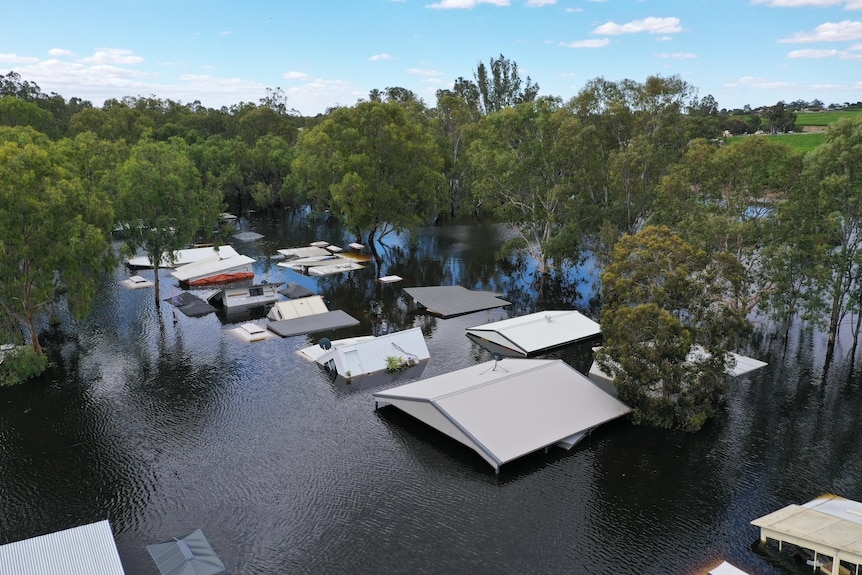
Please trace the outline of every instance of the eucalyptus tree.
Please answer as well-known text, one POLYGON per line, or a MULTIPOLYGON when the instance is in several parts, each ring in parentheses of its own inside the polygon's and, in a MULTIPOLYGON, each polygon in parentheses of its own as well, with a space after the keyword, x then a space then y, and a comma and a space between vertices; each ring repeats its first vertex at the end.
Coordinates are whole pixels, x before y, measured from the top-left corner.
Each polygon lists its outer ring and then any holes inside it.
POLYGON ((842 322, 849 313, 862 313, 862 118, 847 118, 830 125, 826 134, 826 141, 805 156, 803 177, 804 187, 792 197, 785 211, 787 218, 795 217, 797 245, 812 263, 812 288, 806 293, 809 316, 828 329, 828 354, 830 358, 842 322))
POLYGON ((485 202, 500 220, 510 227, 518 237, 504 245, 504 249, 526 252, 538 262, 538 271, 544 275, 550 273, 552 261, 559 265, 569 259, 578 259, 577 248, 569 244, 563 246, 564 239, 574 237, 566 231, 575 223, 568 219, 572 198, 578 193, 584 169, 579 160, 585 145, 583 138, 584 131, 579 121, 557 98, 542 98, 535 102, 526 102, 483 117, 469 148, 469 157, 475 194, 485 202))
POLYGON ((732 145, 720 146, 706 139, 692 140, 679 163, 673 166, 658 186, 655 209, 650 221, 671 226, 689 243, 709 253, 727 255, 737 268, 734 274, 727 269, 729 305, 739 313, 746 315, 760 304, 767 308, 778 301, 771 299, 779 282, 783 285, 787 262, 779 245, 784 245, 784 230, 774 207, 786 200, 799 182, 803 155, 782 144, 763 138, 748 138, 732 145))
POLYGON ((712 416, 727 385, 727 371, 733 360, 729 353, 749 328, 745 318, 736 311, 723 304, 725 282, 720 278, 726 266, 684 241, 666 226, 648 226, 634 235, 624 235, 614 248, 613 261, 602 273, 603 306, 600 320, 604 343, 595 357, 601 368, 612 377, 620 399, 632 407, 635 422, 665 428, 675 427, 696 432, 712 416))
POLYGON ((449 218, 478 211, 482 204, 473 201, 470 189, 469 166, 467 159, 467 151, 470 134, 476 126, 478 115, 473 113, 468 103, 448 90, 438 90, 437 95, 437 107, 431 112, 439 133, 440 146, 444 157, 444 173, 448 183, 449 196, 447 210, 449 218))
POLYGON ((112 219, 111 203, 101 188, 85 186, 63 147, 51 142, 47 137, 29 128, 0 128, 0 201, 3 205, 0 215, 0 307, 6 316, 23 327, 35 354, 43 353, 39 337, 40 318, 63 296, 73 317, 83 317, 91 307, 102 272, 111 268, 112 260, 108 238, 112 219))
POLYGON ((120 168, 118 178, 117 216, 123 231, 128 250, 132 252, 142 248, 153 264, 155 276, 155 304, 160 306, 160 290, 159 271, 163 257, 173 262, 176 252, 188 246, 200 230, 212 230, 223 207, 221 191, 203 187, 199 173, 189 156, 189 146, 179 138, 165 142, 142 141, 132 147, 130 157, 120 168))
POLYGON ((538 97, 539 86, 531 81, 529 76, 522 80, 517 63, 500 54, 498 58, 491 58, 488 65, 482 62, 478 63, 471 80, 460 77, 455 81, 451 94, 463 100, 468 109, 473 111, 477 116, 486 115, 521 103, 534 101, 538 97))
POLYGON ((300 135, 292 168, 297 182, 302 182, 318 205, 343 218, 345 224, 359 238, 367 232, 369 245, 390 233, 411 229, 427 221, 438 213, 445 185, 442 174, 443 158, 432 133, 423 122, 396 102, 361 102, 350 108, 337 108, 321 123, 300 135))
POLYGON ((643 83, 631 81, 611 82, 601 78, 593 79, 571 100, 570 105, 584 126, 590 128, 591 167, 585 180, 578 210, 592 224, 584 239, 598 259, 606 261, 615 240, 621 233, 633 233, 642 227, 652 212, 657 186, 661 178, 683 153, 687 138, 683 112, 694 92, 691 86, 676 76, 667 77, 651 76, 643 83))

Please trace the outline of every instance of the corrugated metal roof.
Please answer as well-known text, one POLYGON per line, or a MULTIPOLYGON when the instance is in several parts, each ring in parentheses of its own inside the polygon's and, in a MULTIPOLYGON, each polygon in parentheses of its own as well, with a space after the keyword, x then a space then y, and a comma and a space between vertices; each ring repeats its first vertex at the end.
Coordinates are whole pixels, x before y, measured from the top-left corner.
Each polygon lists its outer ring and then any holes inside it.
POLYGON ((0 572, 4 575, 125 575, 109 522, 101 521, 0 546, 0 572))
POLYGON ((499 362, 487 362, 457 371, 374 393, 378 405, 392 404, 473 449, 497 470, 501 464, 551 445, 628 413, 630 408, 602 390, 561 360, 509 359, 499 362))
POLYGON ((176 279, 183 282, 190 281, 219 273, 224 273, 240 269, 244 270, 251 271, 251 266, 256 260, 248 256, 238 254, 227 257, 214 256, 176 268, 171 274, 176 279))
POLYGON ((575 310, 548 310, 473 327, 467 329, 467 333, 523 355, 535 354, 545 350, 597 336, 601 333, 599 324, 575 310))

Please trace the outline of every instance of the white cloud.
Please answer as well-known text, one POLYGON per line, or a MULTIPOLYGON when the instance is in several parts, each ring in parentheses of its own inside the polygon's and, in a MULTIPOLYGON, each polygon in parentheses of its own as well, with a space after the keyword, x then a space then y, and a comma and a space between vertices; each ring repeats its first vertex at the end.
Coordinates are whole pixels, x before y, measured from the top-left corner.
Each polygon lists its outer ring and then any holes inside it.
POLYGON ((846 20, 838 23, 825 23, 816 27, 813 32, 799 32, 788 38, 778 40, 779 43, 799 43, 849 41, 862 39, 862 22, 846 20))
POLYGON ((680 32, 682 31, 679 18, 673 17, 657 18, 659 17, 649 17, 639 20, 635 20, 625 24, 620 25, 613 22, 609 22, 598 27, 590 33, 600 35, 619 35, 623 34, 644 32, 654 34, 666 34, 680 32))
POLYGON ((541 7, 549 5, 553 5, 557 3, 557 0, 527 0, 526 5, 528 7, 541 7))
POLYGON ((283 78, 290 80, 307 80, 311 78, 309 75, 303 72, 294 71, 290 71, 283 74, 283 78))
POLYGON ((90 64, 137 64, 143 62, 143 58, 132 54, 131 50, 106 48, 97 50, 92 56, 85 57, 80 61, 90 64))
POLYGON ((381 53, 383 54, 378 54, 374 55, 369 58, 370 61, 393 60, 397 60, 398 59, 386 53, 381 53))
POLYGON ((593 39, 576 41, 568 42, 561 42, 560 45, 565 47, 572 48, 598 48, 606 46, 610 44, 610 40, 606 38, 600 39, 593 39))
POLYGON ((72 56, 75 54, 69 50, 57 48, 53 48, 48 51, 49 55, 57 57, 62 56, 72 56))
POLYGON ((678 52, 674 53, 663 53, 657 54, 657 57, 665 59, 675 59, 680 60, 691 59, 695 59, 699 56, 693 53, 687 53, 678 52))
POLYGON ((21 56, 16 54, 4 53, 0 53, 0 62, 8 63, 21 64, 26 64, 35 63, 39 61, 39 59, 35 57, 29 57, 21 56))
POLYGON ((234 33, 231 31, 223 31, 218 34, 221 36, 226 36, 231 35, 234 33))
POLYGON ((407 71, 408 74, 429 77, 438 77, 444 75, 443 73, 435 70, 424 69, 418 68, 409 68, 407 71))
POLYGON ((822 7, 840 5, 846 0, 752 0, 751 4, 765 4, 770 7, 789 7, 812 6, 818 6, 822 7))
POLYGON ((570 7, 568 7, 564 9, 565 12, 570 13, 579 13, 584 12, 584 9, 579 7, 574 8, 570 7))
POLYGON ((427 8, 438 9, 471 9, 480 4, 490 4, 498 6, 509 6, 510 4, 509 0, 442 0, 434 4, 430 4, 426 6, 427 8))
POLYGON ((838 50, 816 50, 810 49, 808 50, 798 50, 790 52, 786 55, 790 58, 813 59, 826 58, 838 56, 841 52, 838 50))

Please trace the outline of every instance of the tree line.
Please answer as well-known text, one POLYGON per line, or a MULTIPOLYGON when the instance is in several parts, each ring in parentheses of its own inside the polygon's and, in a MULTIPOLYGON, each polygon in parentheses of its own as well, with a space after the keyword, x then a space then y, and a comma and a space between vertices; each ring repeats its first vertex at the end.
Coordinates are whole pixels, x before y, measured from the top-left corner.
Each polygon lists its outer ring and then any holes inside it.
MULTIPOLYGON (((695 430, 711 417, 726 386, 732 351, 750 332, 752 314, 759 314, 778 333, 799 318, 828 332, 830 358, 841 327, 850 318, 854 348, 862 327, 862 197, 862 120, 843 120, 829 127, 825 143, 807 155, 765 138, 748 138, 728 146, 719 136, 743 111, 728 112, 679 77, 649 76, 645 81, 593 79, 571 100, 541 95, 537 83, 520 75, 517 64, 500 55, 437 93, 433 108, 404 87, 373 90, 365 100, 308 119, 289 109, 282 90, 272 88, 258 104, 244 103, 218 110, 149 97, 107 101, 100 109, 80 100, 49 95, 12 73, 0 79, 0 195, 6 203, 0 234, 0 306, 7 336, 23 331, 37 356, 40 350, 37 320, 61 300, 76 315, 86 314, 99 274, 115 265, 108 248, 109 231, 122 227, 131 247, 144 249, 153 261, 211 233, 221 210, 303 209, 335 216, 359 239, 372 245, 394 232, 409 232, 421 225, 463 217, 496 219, 516 232, 500 253, 528 255, 537 262, 537 282, 553 277, 589 257, 601 266, 603 351, 600 358, 640 422, 695 430)), ((795 118, 793 109, 780 102, 766 111, 771 131, 786 131, 795 118)))

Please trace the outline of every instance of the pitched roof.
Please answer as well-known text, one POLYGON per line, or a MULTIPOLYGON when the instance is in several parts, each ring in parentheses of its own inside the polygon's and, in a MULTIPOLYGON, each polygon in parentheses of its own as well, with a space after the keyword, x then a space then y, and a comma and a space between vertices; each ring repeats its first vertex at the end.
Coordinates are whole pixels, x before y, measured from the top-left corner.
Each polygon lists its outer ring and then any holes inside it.
POLYGON ((0 546, 0 572, 4 575, 94 575, 124 575, 123 569, 109 522, 103 520, 96 522, 11 543, 0 546))
POLYGON ((629 413, 630 408, 600 389, 587 378, 560 360, 509 359, 499 362, 487 362, 449 373, 374 393, 377 406, 391 404, 471 448, 498 471, 502 464, 527 454, 582 434, 601 424, 629 413))
POLYGON ((548 310, 473 327, 467 329, 468 334, 517 354, 526 356, 600 335, 600 325, 576 310, 548 310))

